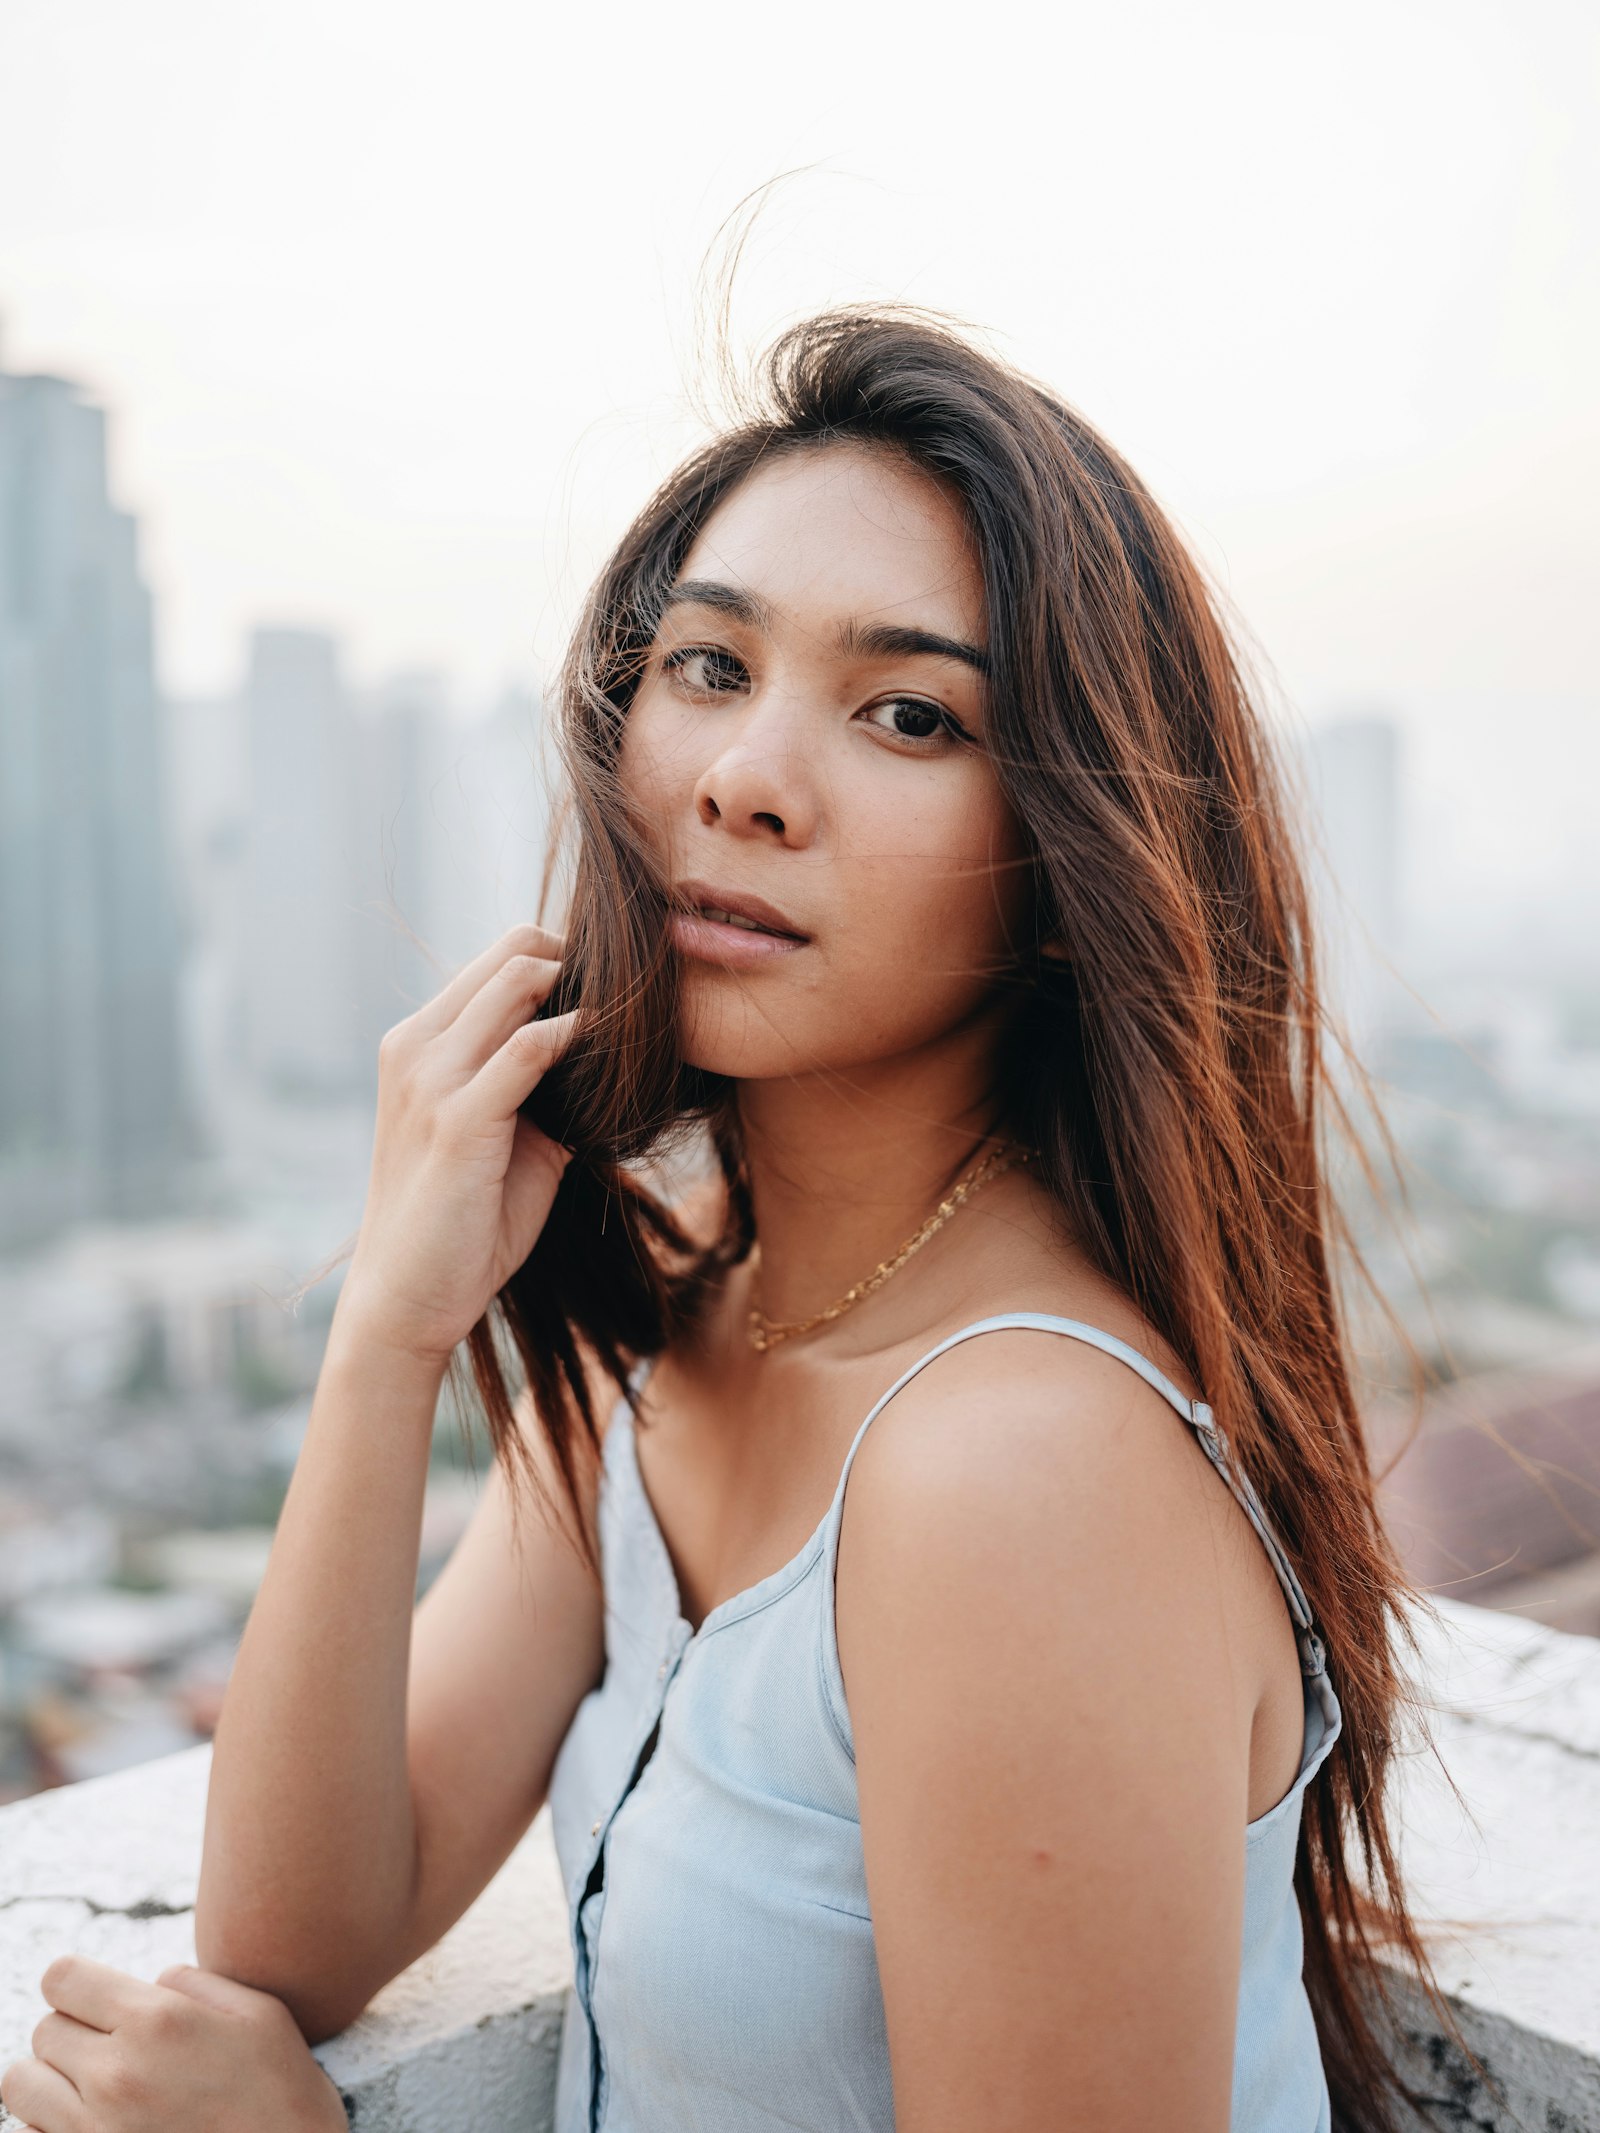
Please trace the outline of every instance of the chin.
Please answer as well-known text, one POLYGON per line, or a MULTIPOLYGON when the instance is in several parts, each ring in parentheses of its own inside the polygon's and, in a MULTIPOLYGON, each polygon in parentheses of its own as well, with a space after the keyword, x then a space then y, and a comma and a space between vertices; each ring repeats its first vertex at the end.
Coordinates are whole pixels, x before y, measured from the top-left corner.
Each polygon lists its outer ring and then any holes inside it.
POLYGON ((707 1074, 737 1080, 779 1079, 818 1066, 817 1056, 782 1040, 771 1029, 744 1034, 723 1028, 719 1030, 699 1028, 686 1032, 679 1045, 684 1064, 707 1074))
POLYGON ((690 964, 686 958, 679 975, 678 1006, 679 1055, 690 1068, 736 1080, 763 1081, 860 1072, 922 1050, 967 1023, 977 1003, 968 989, 912 989, 904 976, 889 978, 879 966, 799 984, 690 964))
POLYGON ((706 1073, 741 1080, 769 1080, 828 1068, 836 1063, 840 1032, 809 1026, 809 1017, 792 1012, 780 1022, 771 1010, 740 995, 737 986, 686 987, 679 1019, 679 1052, 685 1064, 706 1073))

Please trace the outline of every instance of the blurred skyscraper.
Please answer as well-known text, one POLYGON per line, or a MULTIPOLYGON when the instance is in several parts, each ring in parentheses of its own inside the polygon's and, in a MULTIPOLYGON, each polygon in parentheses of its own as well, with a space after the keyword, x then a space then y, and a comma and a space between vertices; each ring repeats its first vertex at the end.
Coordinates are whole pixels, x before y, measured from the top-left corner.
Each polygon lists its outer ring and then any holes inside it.
POLYGON ((219 1085, 238 1082, 266 1100, 335 1105, 375 1095, 380 1038, 516 918, 532 915, 545 845, 547 811, 537 759, 538 703, 529 690, 508 690, 492 715, 467 724, 452 717, 444 678, 427 670, 404 673, 364 691, 348 682, 339 640, 314 629, 257 628, 239 698, 177 704, 172 721, 179 746, 178 813, 196 942, 190 977, 190 1025, 210 1117, 223 1137, 231 1131, 219 1085))
POLYGON ((1402 953, 1401 836, 1401 745, 1398 725, 1387 713, 1361 711, 1333 718, 1311 731, 1306 752, 1307 786, 1320 847, 1312 852, 1311 873, 1319 923, 1319 941, 1328 996, 1359 1054, 1365 1052, 1391 1025, 1403 996, 1403 980, 1394 967, 1402 953))
POLYGON ((248 759, 248 815, 241 980, 244 1048, 248 1071, 267 1094, 325 1100, 352 1093, 358 1078, 355 1015, 356 972, 350 915, 360 882, 355 853, 357 738, 335 639, 319 631, 263 627, 253 632, 245 687, 248 759))
POLYGON ((433 805, 442 775, 449 724, 444 680, 431 672, 412 672, 391 678, 367 702, 357 728, 358 753, 356 855, 359 876, 351 944, 357 977, 357 1041, 362 1081, 375 1091, 378 1046, 385 1031, 438 990, 448 972, 437 962, 435 900, 441 870, 440 829, 433 805))
POLYGON ((488 715, 468 726, 456 725, 444 732, 426 807, 433 860, 428 908, 431 944, 447 973, 461 966, 517 922, 537 918, 539 889, 550 835, 552 763, 546 758, 541 702, 533 690, 514 685, 505 690, 488 715))
POLYGON ((67 379, 0 372, 0 1059, 0 1244, 39 1238, 75 1217, 133 1217, 173 1206, 191 1139, 178 1027, 179 931, 166 806, 149 594, 140 575, 136 522, 108 500, 105 413, 67 379))

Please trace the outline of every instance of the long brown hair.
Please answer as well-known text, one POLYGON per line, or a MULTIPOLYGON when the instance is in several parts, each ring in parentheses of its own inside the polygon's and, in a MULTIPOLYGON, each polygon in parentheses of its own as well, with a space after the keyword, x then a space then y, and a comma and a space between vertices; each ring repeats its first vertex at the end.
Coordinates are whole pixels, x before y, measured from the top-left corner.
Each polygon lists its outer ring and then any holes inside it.
MULTIPOLYGON (((716 1281, 750 1251, 753 1226, 734 1084, 681 1062, 664 883, 617 787, 618 744, 669 586, 710 511, 771 454, 846 442, 899 452, 960 499, 981 560, 987 598, 992 762, 1032 851, 1037 936, 1017 944, 1018 1009, 1009 1021, 999 1079, 1008 1129, 1039 1152, 1035 1167, 1096 1265, 1119 1284, 1192 1371, 1295 1562, 1323 1637, 1344 1730, 1306 1794, 1295 1872, 1306 1970, 1338 2127, 1386 2133, 1403 2086, 1379 2020, 1395 2014, 1381 1948, 1416 1973, 1446 2030, 1460 2040, 1405 1902, 1386 1811, 1385 1786, 1406 1689, 1394 1657, 1415 1601, 1381 1525, 1351 1377, 1335 1262, 1349 1241, 1325 1177, 1326 1120, 1344 1115, 1331 1079, 1305 880, 1274 756, 1214 596, 1174 529, 1137 476, 1074 409, 934 315, 862 305, 817 315, 784 332, 764 358, 735 423, 673 472, 635 519, 593 587, 562 671, 555 705, 574 849, 562 980, 546 1011, 583 1008, 569 1053, 529 1100, 528 1114, 576 1151, 539 1242, 466 1346, 496 1456, 539 1492, 503 1374, 506 1337, 518 1356, 575 1514, 579 1465, 597 1454, 584 1353, 630 1397, 630 1368, 694 1327, 716 1281), (708 1139, 729 1191, 723 1234, 700 1250, 675 1218, 651 1166, 708 1139), (1067 944, 1063 961, 1039 953, 1051 932, 1067 944)), ((575 1515, 571 1525, 593 1568, 593 1538, 575 1515)))

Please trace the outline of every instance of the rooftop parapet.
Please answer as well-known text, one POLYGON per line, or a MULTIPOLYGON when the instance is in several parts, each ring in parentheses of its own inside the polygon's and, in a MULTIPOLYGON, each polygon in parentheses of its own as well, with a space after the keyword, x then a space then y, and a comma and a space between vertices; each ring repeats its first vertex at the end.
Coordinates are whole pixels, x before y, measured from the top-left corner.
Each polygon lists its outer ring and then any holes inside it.
MULTIPOLYGON (((1439 1755, 1464 1797, 1464 1809, 1426 1751, 1403 1756, 1395 1773, 1402 1856, 1420 1917, 1460 1922, 1436 1941, 1439 1975, 1472 2044, 1507 2092, 1498 2106, 1414 1999, 1410 2070, 1435 2100, 1423 2124, 1501 2133, 1600 2128, 1600 1642, 1445 1601, 1439 1626, 1422 1623, 1423 1691, 1433 1704, 1439 1755)), ((566 1916, 546 1813, 540 1815, 484 1894, 441 1942, 387 1986, 349 2029, 316 2049, 363 2133, 545 2133, 552 2123, 556 2057, 570 1976, 566 1916)), ((192 1923, 211 1750, 205 1745, 0 1808, 0 2069, 26 2053, 45 2006, 37 1981, 55 1955, 76 1950, 146 1978, 194 1957, 192 1923)))

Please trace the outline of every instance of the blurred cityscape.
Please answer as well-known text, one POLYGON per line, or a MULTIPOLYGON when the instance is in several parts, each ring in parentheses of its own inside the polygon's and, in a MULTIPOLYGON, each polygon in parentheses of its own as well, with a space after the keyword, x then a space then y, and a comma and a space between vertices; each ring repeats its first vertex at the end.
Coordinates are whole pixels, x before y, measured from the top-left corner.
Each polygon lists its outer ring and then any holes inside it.
MULTIPOLYGON (((105 413, 68 379, 0 374, 0 1802, 138 1762, 208 1737, 306 1423, 339 1271, 297 1292, 355 1233, 365 1187, 379 1036, 511 922, 535 913, 550 805, 533 688, 465 708, 435 673, 356 688, 336 637, 308 628, 257 628, 234 693, 205 701, 162 698, 135 520, 107 495, 105 413)), ((1349 1203, 1380 1286, 1434 1379, 1414 1442, 1400 1346, 1374 1314, 1361 1317, 1369 1425, 1392 1526, 1412 1573, 1426 1585, 1600 1635, 1600 957, 1485 947, 1413 923, 1403 865, 1413 808, 1401 705, 1330 710, 1297 751, 1320 833, 1319 894, 1334 1000, 1377 1085, 1410 1193, 1403 1222, 1384 1222, 1348 1170, 1349 1203)), ((436 1434, 417 1588, 425 1591, 468 1518, 483 1458, 446 1402, 436 1434)))
MULTIPOLYGON (((105 413, 68 379, 0 374, 0 1703, 0 1802, 160 1754, 208 1735, 303 1432, 341 1270, 295 1294, 354 1235, 364 1200, 380 1035, 536 902, 549 817, 532 690, 464 711, 439 675, 401 674, 374 691, 353 687, 334 636, 292 627, 254 632, 237 692, 216 700, 163 701, 155 681, 151 601, 141 578, 137 525, 107 497, 105 413)), ((419 1597, 465 1525, 484 1458, 444 1399, 424 1525, 419 1597)))

